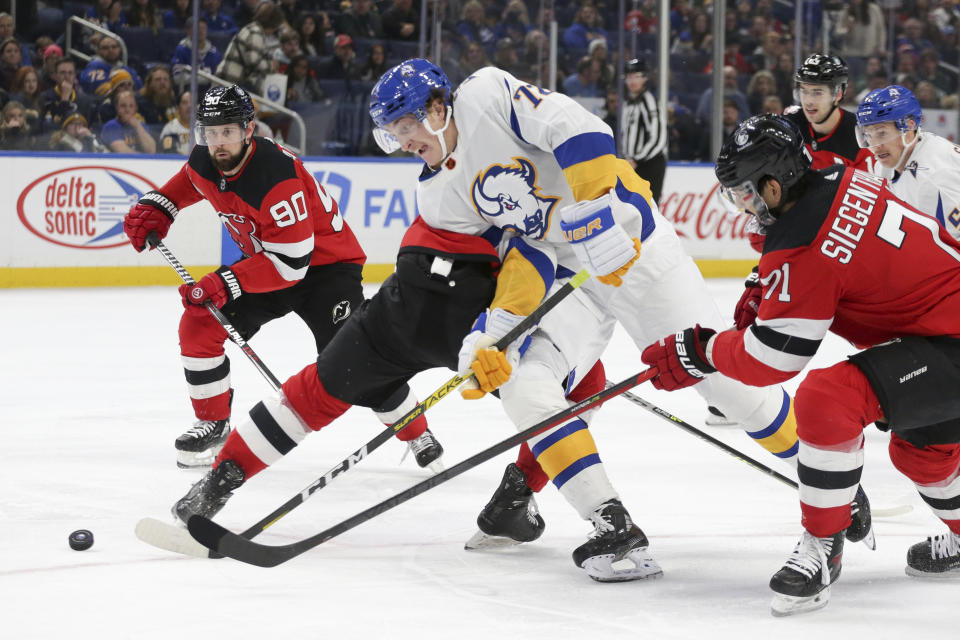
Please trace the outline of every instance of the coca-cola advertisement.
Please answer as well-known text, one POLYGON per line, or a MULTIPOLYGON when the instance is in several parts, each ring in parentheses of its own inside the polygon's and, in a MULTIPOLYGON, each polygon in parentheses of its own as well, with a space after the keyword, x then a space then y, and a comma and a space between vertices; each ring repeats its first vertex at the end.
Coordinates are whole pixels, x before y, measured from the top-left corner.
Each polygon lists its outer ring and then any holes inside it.
POLYGON ((747 237, 746 226, 749 216, 732 212, 725 207, 718 193, 719 187, 712 165, 670 166, 666 173, 664 187, 659 207, 661 212, 673 225, 682 240, 689 255, 696 259, 725 260, 755 259, 757 255, 751 247, 747 237))

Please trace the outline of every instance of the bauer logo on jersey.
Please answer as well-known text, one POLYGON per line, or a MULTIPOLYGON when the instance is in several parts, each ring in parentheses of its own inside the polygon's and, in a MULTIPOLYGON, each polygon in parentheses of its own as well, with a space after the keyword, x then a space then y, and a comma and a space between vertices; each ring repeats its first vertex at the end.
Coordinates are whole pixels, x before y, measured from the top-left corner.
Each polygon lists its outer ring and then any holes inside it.
POLYGON ((33 181, 21 192, 17 201, 17 210, 20 221, 29 231, 48 242, 65 247, 84 249, 103 249, 125 246, 128 242, 123 232, 122 221, 128 211, 144 194, 158 187, 142 176, 127 170, 105 166, 81 166, 48 173, 33 181))
POLYGON ((259 240, 255 236, 257 229, 255 222, 248 216, 231 213, 217 212, 234 241, 245 256, 252 256, 258 253, 262 250, 262 246, 259 240))
POLYGON ((545 196, 539 193, 540 188, 537 184, 537 175, 535 166, 524 158, 514 158, 515 163, 507 165, 496 164, 477 174, 473 182, 471 195, 474 206, 481 216, 487 218, 502 218, 495 224, 504 229, 513 229, 528 237, 539 239, 545 235, 549 227, 550 216, 560 196, 545 196))

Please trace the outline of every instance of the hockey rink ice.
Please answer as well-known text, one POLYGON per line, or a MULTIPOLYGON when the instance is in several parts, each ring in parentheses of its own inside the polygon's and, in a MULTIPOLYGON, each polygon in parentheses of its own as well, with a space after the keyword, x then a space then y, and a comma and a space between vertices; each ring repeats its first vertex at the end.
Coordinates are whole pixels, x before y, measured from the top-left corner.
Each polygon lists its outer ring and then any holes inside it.
MULTIPOLYGON (((660 580, 607 584, 592 582, 570 559, 590 530, 550 485, 537 497, 548 528, 538 541, 506 550, 465 552, 463 546, 514 452, 498 457, 276 568, 264 569, 229 560, 187 558, 151 547, 134 538, 134 524, 144 516, 168 518, 170 506, 203 474, 176 469, 173 440, 193 422, 179 360, 176 329, 181 306, 176 288, 0 290, 2 446, 0 470, 0 637, 12 640, 209 638, 219 640, 345 638, 679 639, 956 638, 960 582, 916 580, 903 574, 907 547, 944 529, 886 457, 887 436, 869 427, 863 483, 875 509, 913 505, 908 514, 875 520, 878 550, 846 543, 842 573, 826 609, 785 619, 770 616, 768 580, 790 554, 801 530, 797 492, 624 399, 611 399, 594 419, 593 431, 609 474, 629 511, 651 540, 651 551, 665 572, 660 580), (68 534, 81 527, 94 532, 95 546, 80 553, 67 547, 68 534)), ((355 407, 336 423, 310 436, 284 460, 251 479, 215 519, 239 532, 287 500, 383 429, 370 411, 355 407)), ((410 457, 399 464, 405 446, 393 440, 313 496, 259 537, 263 543, 284 544, 312 535, 426 478, 410 457)), ((427 412, 430 427, 445 446, 448 467, 514 432, 495 398, 469 403, 454 393, 427 412)), ((281 381, 313 360, 313 338, 294 316, 267 326, 250 344, 281 381)), ((792 477, 796 475, 736 429, 704 428, 705 404, 694 391, 658 393, 646 382, 635 393, 792 477)), ((270 388, 241 352, 231 344, 235 422, 270 388)), ((631 341, 619 332, 604 358, 609 379, 617 381, 644 368, 631 341)), ((714 280, 709 287, 728 319, 743 287, 740 280, 714 280)), ((813 364, 827 366, 850 352, 848 345, 831 335, 813 364)), ((422 398, 453 374, 435 369, 411 381, 422 398)))

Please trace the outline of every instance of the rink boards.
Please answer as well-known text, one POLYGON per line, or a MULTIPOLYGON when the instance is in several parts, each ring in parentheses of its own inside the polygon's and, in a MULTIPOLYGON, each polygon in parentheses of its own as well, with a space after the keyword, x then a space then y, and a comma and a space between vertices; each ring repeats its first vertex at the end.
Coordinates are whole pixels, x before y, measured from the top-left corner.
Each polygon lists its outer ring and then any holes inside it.
MULTIPOLYGON (((143 193, 162 185, 183 166, 184 157, 108 154, 23 154, 1 152, 0 173, 4 178, 5 192, 0 211, 0 287, 131 286, 179 283, 177 275, 154 253, 136 254, 127 242, 122 230, 122 217, 143 193)), ((422 164, 418 159, 306 158, 305 165, 338 201, 342 212, 369 257, 363 275, 368 282, 382 281, 392 270, 401 237, 416 215, 415 188, 422 164)), ((660 209, 673 225, 707 277, 740 277, 757 259, 745 238, 746 217, 726 212, 719 199, 711 164, 669 164, 660 209)), ((241 256, 210 205, 204 201, 183 209, 165 242, 182 262, 200 274, 220 264, 233 262, 241 256)))

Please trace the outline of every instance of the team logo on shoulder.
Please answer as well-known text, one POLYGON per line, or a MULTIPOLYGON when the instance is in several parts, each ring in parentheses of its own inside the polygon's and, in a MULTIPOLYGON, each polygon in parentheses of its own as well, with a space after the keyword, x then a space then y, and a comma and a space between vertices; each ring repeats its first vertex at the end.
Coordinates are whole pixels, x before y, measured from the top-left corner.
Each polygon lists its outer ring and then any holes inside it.
POLYGON ((334 305, 332 313, 332 323, 335 325, 348 318, 351 314, 351 308, 349 300, 343 300, 334 305))
POLYGON ((543 237, 549 228, 550 215, 560 196, 543 196, 537 183, 537 175, 535 166, 525 158, 517 157, 514 164, 502 165, 496 164, 478 173, 472 185, 471 196, 473 204, 479 214, 485 218, 504 218, 496 225, 504 229, 513 229, 526 236, 538 239, 543 237))

